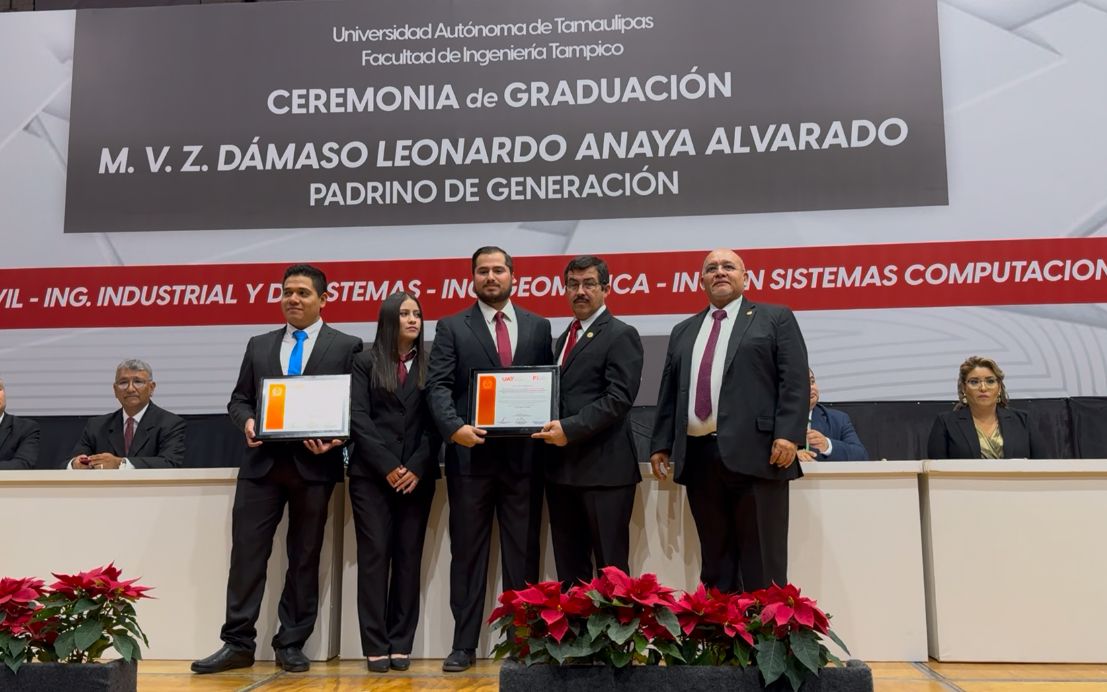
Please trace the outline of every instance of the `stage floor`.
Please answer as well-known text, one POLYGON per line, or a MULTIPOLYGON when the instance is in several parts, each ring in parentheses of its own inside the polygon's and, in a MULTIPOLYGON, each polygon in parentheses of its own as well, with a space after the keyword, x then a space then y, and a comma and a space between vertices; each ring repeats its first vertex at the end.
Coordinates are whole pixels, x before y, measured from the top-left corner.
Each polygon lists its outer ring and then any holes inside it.
MULTIPOLYGON (((270 662, 259 662, 253 668, 212 675, 199 676, 189 673, 189 661, 144 661, 140 663, 138 686, 140 692, 174 692, 188 690, 285 692, 322 689, 331 692, 343 692, 359 690, 406 691, 452 690, 468 692, 490 692, 498 688, 498 663, 483 659, 465 674, 442 674, 440 660, 416 660, 406 673, 368 674, 364 662, 355 660, 314 663, 309 672, 293 674, 281 672, 270 662)), ((928 662, 878 662, 872 664, 876 692, 940 692, 945 691, 984 692, 1107 692, 1107 664, 956 664, 928 662)))

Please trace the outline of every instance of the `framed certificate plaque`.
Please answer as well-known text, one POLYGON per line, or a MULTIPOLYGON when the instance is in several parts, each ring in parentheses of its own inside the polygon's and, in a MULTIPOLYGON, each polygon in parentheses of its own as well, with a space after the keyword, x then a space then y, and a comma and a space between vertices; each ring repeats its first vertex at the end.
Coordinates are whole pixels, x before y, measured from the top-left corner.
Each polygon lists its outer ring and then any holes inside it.
POLYGON ((488 369, 473 369, 470 373, 470 424, 487 431, 488 436, 529 435, 542 429, 544 424, 558 417, 559 389, 559 367, 555 365, 543 366, 526 366, 488 369))
POLYGON ((350 410, 351 378, 349 374, 337 375, 303 376, 264 378, 261 383, 256 439, 264 440, 343 439, 350 437, 350 410))

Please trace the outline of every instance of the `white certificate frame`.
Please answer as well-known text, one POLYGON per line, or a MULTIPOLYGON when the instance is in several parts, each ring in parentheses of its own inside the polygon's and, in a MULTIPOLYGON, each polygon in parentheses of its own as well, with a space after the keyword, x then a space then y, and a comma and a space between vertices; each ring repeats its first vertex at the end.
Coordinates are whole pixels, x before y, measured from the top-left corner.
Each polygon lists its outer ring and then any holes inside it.
POLYGON ((350 437, 351 374, 294 376, 262 378, 258 394, 259 404, 256 439, 265 440, 346 439, 350 437))
MULTIPOLYGON (((528 436, 533 433, 540 431, 545 423, 558 418, 560 390, 560 367, 556 365, 520 366, 494 368, 474 369, 470 370, 469 423, 487 431, 487 436, 528 436), (549 405, 541 408, 541 416, 536 415, 523 419, 492 415, 506 422, 491 422, 486 418, 482 418, 482 382, 484 378, 495 378, 498 387, 511 381, 504 376, 527 377, 527 382, 533 382, 532 376, 542 377, 544 375, 548 377, 548 390, 541 395, 549 397, 549 405)), ((500 389, 494 389, 493 398, 498 402, 500 389)), ((493 411, 499 411, 494 404, 493 411)))

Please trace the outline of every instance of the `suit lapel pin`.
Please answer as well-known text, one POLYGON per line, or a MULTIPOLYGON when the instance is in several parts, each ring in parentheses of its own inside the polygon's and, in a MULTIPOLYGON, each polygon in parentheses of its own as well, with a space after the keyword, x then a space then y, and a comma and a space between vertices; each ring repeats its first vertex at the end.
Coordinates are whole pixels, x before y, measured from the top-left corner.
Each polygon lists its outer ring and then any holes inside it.
POLYGON ((590 339, 594 337, 594 333, 590 331, 586 333, 586 337, 590 339))
POLYGON ((749 309, 746 313, 747 316, 752 316, 753 312, 753 309, 749 309))

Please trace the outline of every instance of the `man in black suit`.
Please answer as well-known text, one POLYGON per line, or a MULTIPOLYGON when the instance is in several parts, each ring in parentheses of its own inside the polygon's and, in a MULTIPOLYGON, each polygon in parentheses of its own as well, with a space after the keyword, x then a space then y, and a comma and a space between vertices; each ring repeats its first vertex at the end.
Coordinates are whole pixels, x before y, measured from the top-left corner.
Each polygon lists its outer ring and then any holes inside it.
POLYGON ((121 362, 116 370, 113 390, 121 405, 121 410, 89 419, 67 465, 70 469, 87 470, 179 467, 183 465, 185 452, 185 423, 182 418, 157 406, 150 400, 156 388, 151 366, 144 361, 133 359, 121 362))
POLYGON ((280 626, 272 642, 278 665, 288 672, 306 672, 311 664, 301 649, 314 628, 317 613, 319 560, 331 493, 336 482, 343 480, 342 441, 311 439, 300 442, 263 442, 255 438, 261 380, 266 377, 350 374, 354 355, 362 349, 362 340, 324 325, 320 313, 326 302, 327 282, 322 270, 302 263, 287 268, 284 275, 281 307, 287 324, 277 330, 250 338, 227 410, 233 423, 243 431, 249 451, 239 471, 232 514, 232 545, 227 593, 226 620, 220 635, 225 645, 213 655, 192 664, 193 672, 210 673, 253 665, 256 633, 255 624, 259 615, 273 538, 287 503, 289 516, 287 539, 288 568, 278 610, 280 626))
POLYGON ((485 438, 486 431, 469 424, 470 369, 509 366, 548 365, 552 361, 551 328, 548 320, 511 304, 513 260, 503 249, 489 246, 478 249, 472 259, 474 289, 479 300, 473 307, 438 321, 429 367, 427 393, 433 418, 443 438, 449 441, 445 453, 451 546, 450 603, 455 622, 453 650, 442 665, 445 672, 460 672, 472 666, 482 621, 493 514, 498 519, 504 589, 518 589, 538 579, 540 549, 541 493, 540 463, 536 458, 536 443, 526 438, 485 438))
POLYGON ((0 378, 0 470, 31 469, 37 464, 40 433, 38 424, 32 420, 16 417, 6 412, 6 394, 3 380, 0 378))
POLYGON ((657 415, 651 443, 653 474, 660 480, 668 477, 671 464, 675 481, 684 485, 701 544, 701 582, 728 591, 752 590, 787 582, 788 481, 803 475, 798 464, 793 463, 806 435, 809 395, 807 351, 795 317, 787 307, 754 303, 743 298, 748 276, 740 256, 729 250, 713 250, 704 261, 700 280, 711 306, 676 325, 671 334, 658 397, 657 415))
POLYGON ((557 447, 556 452, 548 456, 545 468, 547 505, 558 577, 566 586, 592 579, 598 569, 613 565, 629 573, 629 528, 637 483, 642 479, 628 415, 639 390, 644 352, 638 332, 606 310, 605 299, 610 291, 610 273, 605 261, 595 256, 579 256, 570 261, 565 271, 565 286, 574 318, 565 333, 558 338, 554 352, 561 367, 559 419, 548 423, 533 436, 557 447))

